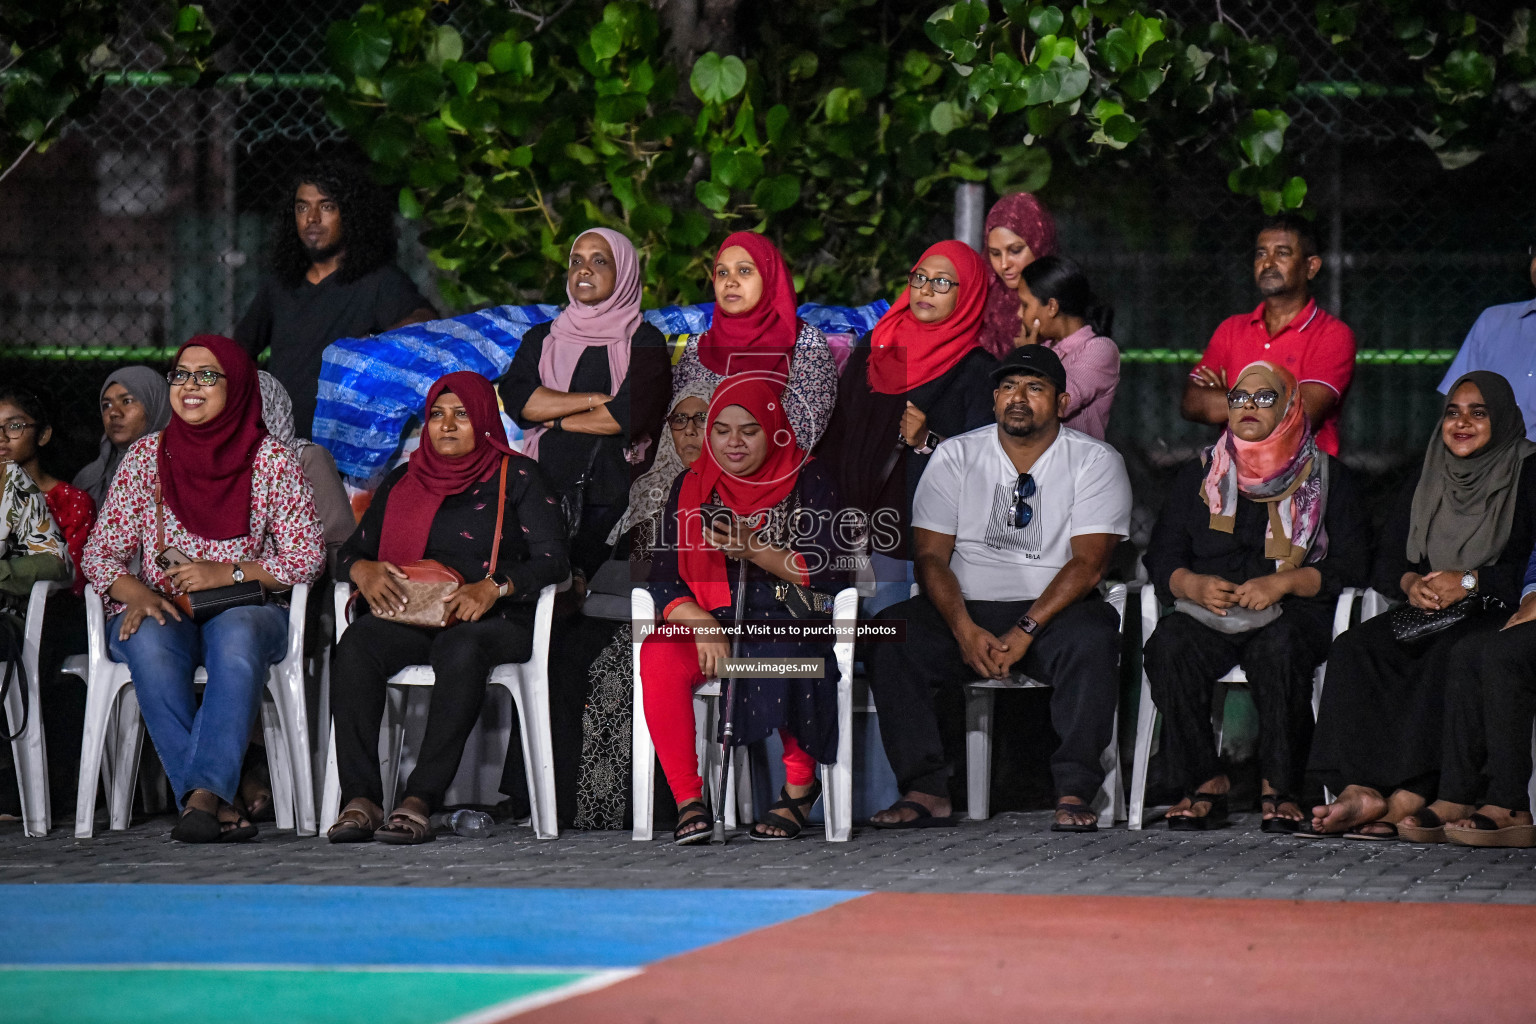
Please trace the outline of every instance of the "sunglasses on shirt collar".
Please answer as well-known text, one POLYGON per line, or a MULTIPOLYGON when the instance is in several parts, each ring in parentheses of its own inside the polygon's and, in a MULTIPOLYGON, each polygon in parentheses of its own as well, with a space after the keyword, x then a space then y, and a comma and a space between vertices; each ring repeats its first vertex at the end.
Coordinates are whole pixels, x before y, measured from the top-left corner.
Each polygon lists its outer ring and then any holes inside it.
POLYGON ((1034 510, 1026 501, 1036 494, 1036 484, 1030 473, 1020 473, 1013 488, 1012 501, 1010 507, 1011 521, 1014 528, 1022 529, 1028 526, 1034 516, 1034 510))

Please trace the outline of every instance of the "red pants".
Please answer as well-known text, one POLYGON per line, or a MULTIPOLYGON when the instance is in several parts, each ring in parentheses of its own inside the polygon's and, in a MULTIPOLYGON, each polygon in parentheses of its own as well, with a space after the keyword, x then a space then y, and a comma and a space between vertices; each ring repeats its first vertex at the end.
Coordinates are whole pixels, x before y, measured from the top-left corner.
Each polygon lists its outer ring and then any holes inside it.
MULTIPOLYGON (((644 712, 651 737, 670 787, 679 806, 701 799, 703 784, 699 773, 692 691, 707 680, 699 669, 697 648, 694 642, 653 636, 643 642, 640 653, 640 670, 643 687, 644 712)), ((808 786, 813 782, 816 762, 786 730, 780 729, 787 784, 795 786, 808 786)))

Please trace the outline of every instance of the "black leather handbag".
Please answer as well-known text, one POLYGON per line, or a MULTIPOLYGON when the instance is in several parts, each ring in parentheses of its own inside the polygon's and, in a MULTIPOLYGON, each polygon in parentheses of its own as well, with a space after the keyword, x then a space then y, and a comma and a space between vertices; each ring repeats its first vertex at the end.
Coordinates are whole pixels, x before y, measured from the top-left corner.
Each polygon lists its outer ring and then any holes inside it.
MULTIPOLYGON (((260 582, 252 580, 206 590, 171 595, 171 601, 195 623, 202 624, 229 608, 245 606, 260 606, 267 603, 267 591, 260 582)), ((166 551, 163 498, 158 482, 156 488, 157 538, 156 555, 166 551)))
POLYGON ((1475 593, 1447 607, 1431 612, 1406 604, 1391 611, 1389 621, 1394 638, 1401 643, 1411 643, 1425 640, 1473 615, 1487 611, 1504 609, 1504 603, 1499 599, 1475 593))

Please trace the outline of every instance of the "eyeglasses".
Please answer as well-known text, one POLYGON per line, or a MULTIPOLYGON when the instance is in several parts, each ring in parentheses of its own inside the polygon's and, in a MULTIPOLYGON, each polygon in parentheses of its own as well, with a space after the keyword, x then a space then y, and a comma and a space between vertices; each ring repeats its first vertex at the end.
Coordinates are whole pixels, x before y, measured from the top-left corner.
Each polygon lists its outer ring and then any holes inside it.
POLYGON ((953 288, 958 286, 958 282, 942 277, 931 278, 917 272, 911 272, 908 281, 910 289, 914 291, 919 291, 926 285, 931 284, 935 293, 940 294, 946 294, 953 288))
POLYGON ((1027 527, 1033 518, 1034 510, 1026 501, 1036 494, 1036 484, 1031 475, 1027 473, 1020 473, 1014 487, 1010 509, 1013 528, 1020 529, 1027 527))
POLYGON ((1251 402, 1258 408, 1270 408, 1277 402, 1280 396, 1277 392, 1271 389, 1264 389, 1251 393, 1246 391, 1234 390, 1227 395, 1230 408, 1239 408, 1251 402))
POLYGON ((177 369, 167 372, 166 377, 168 383, 174 386, 184 385, 189 379, 194 380, 200 385, 206 387, 211 387, 217 384, 219 380, 226 379, 227 375, 216 371, 208 370, 189 371, 177 369))
POLYGON ((14 420, 7 423, 3 424, 3 430, 6 435, 11 438, 20 438, 29 429, 37 427, 36 422, 31 422, 19 420, 14 420))
POLYGON ((676 431, 686 431, 691 423, 699 430, 703 430, 707 423, 707 412, 693 414, 676 413, 669 416, 667 421, 670 428, 676 431))

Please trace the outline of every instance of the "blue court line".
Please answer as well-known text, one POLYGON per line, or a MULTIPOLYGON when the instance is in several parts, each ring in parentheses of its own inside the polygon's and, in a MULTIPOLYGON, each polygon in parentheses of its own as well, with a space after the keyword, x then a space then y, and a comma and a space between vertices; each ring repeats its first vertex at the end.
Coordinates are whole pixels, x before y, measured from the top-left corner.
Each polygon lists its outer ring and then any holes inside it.
POLYGON ((260 885, 83 884, 79 885, 1 885, 0 964, 21 966, 115 964, 270 964, 442 966, 634 967, 827 908, 863 894, 855 892, 787 890, 660 890, 490 889, 260 885))

